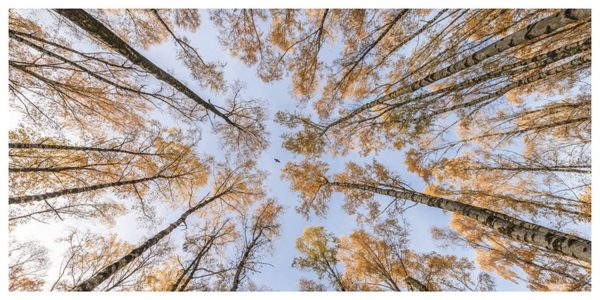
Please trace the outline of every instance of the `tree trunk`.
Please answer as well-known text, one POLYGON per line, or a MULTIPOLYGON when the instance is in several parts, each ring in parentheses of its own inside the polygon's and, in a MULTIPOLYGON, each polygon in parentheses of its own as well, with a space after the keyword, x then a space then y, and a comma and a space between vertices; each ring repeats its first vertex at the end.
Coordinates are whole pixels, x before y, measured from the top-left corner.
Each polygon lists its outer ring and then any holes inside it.
POLYGON ((172 223, 166 228, 159 232, 151 238, 147 240, 141 245, 133 250, 123 257, 105 268, 90 278, 75 287, 72 291, 91 291, 111 276, 131 262, 157 243, 185 221, 189 215, 201 208, 221 197, 225 192, 214 196, 200 203, 184 212, 176 221, 172 223))
POLYGON ((532 206, 538 209, 542 209, 568 214, 575 217, 580 217, 591 218, 591 214, 584 213, 577 211, 571 210, 564 207, 561 202, 553 202, 546 204, 531 200, 527 199, 519 199, 512 196, 505 195, 501 194, 493 194, 485 191, 471 190, 460 190, 456 191, 450 191, 454 194, 459 196, 464 195, 486 197, 492 197, 501 200, 511 202, 506 204, 510 205, 514 205, 512 203, 519 205, 532 206))
MULTIPOLYGON (((496 137, 501 137, 518 136, 528 132, 545 130, 567 125, 587 122, 591 121, 591 116, 582 117, 573 119, 569 119, 552 123, 544 124, 520 129, 516 129, 498 132, 494 133, 484 134, 464 139, 454 142, 448 145, 454 145, 463 144, 471 141, 480 140, 485 138, 496 137)), ((467 107, 463 104, 453 106, 462 108, 467 107)), ((437 115, 442 113, 439 111, 432 114, 437 115)), ((446 112, 451 111, 449 108, 446 112)), ((473 101, 468 103, 473 104, 473 101)))
POLYGON ((62 167, 9 167, 9 173, 31 173, 35 172, 50 173, 57 173, 65 171, 80 170, 96 170, 94 167, 108 166, 117 164, 91 164, 89 165, 76 166, 62 167))
POLYGON ((530 24, 526 27, 507 36, 497 41, 459 61, 447 67, 432 73, 417 81, 409 85, 400 88, 382 97, 365 104, 326 126, 326 130, 350 119, 364 111, 386 101, 417 90, 425 86, 450 76, 477 64, 482 61, 514 47, 527 43, 536 38, 554 31, 567 25, 590 17, 591 13, 591 9, 565 9, 554 15, 530 24))
POLYGON ((243 254, 242 258, 236 268, 236 271, 233 278, 232 285, 230 289, 230 291, 236 291, 238 290, 241 279, 241 275, 244 268, 245 263, 249 255, 249 248, 246 248, 243 254))
MULTIPOLYGON (((56 53, 46 49, 19 36, 17 32, 9 30, 9 34, 10 38, 20 42, 38 51, 51 57, 55 58, 80 70, 92 77, 100 81, 115 87, 115 88, 119 89, 136 94, 146 95, 151 96, 156 96, 145 92, 141 90, 136 90, 130 87, 122 85, 116 82, 112 81, 85 67, 84 66, 62 56, 56 53)), ((25 66, 19 63, 8 62, 10 66, 24 71, 25 66)))
POLYGON ((446 210, 477 220, 482 224, 497 231, 502 234, 519 241, 527 243, 547 249, 553 252, 558 253, 591 263, 591 241, 542 226, 531 223, 497 212, 452 200, 428 195, 403 189, 399 190, 363 184, 340 182, 331 182, 330 185, 344 188, 357 189, 388 196, 400 199, 404 199, 432 207, 440 208, 446 210))
POLYGON ((251 242, 246 248, 236 268, 236 271, 233 278, 232 285, 230 289, 230 291, 237 291, 241 282, 241 278, 242 272, 249 257, 258 240, 261 237, 262 233, 262 229, 257 236, 253 238, 251 242))
POLYGON ((397 14, 393 20, 389 23, 384 31, 369 45, 364 49, 360 50, 360 56, 352 62, 352 64, 347 72, 345 72, 342 78, 338 82, 338 84, 344 81, 355 69, 365 58, 373 48, 379 44, 383 39, 396 24, 409 10, 407 9, 403 9, 397 14))
POLYGON ((115 152, 136 155, 156 156, 160 154, 133 151, 125 150, 117 148, 111 148, 89 147, 81 146, 59 145, 44 144, 24 143, 9 143, 9 149, 48 149, 61 150, 84 151, 107 152, 115 152))
POLYGON ((116 35, 108 28, 85 11, 81 9, 55 9, 56 12, 69 20, 92 36, 97 39, 135 64, 152 74, 158 79, 168 84, 194 101, 209 111, 221 118, 230 125, 244 131, 244 129, 219 110, 213 105, 205 100, 181 82, 165 71, 153 63, 116 35))
POLYGON ((474 86, 485 81, 493 79, 502 76, 509 76, 538 68, 542 68, 563 59, 583 52, 591 49, 591 38, 586 39, 565 46, 530 58, 517 61, 517 62, 502 66, 497 69, 477 77, 465 80, 457 84, 444 88, 417 96, 401 102, 391 105, 394 109, 431 96, 454 92, 474 86))
POLYGON ((191 280, 192 280, 200 262, 201 258, 200 254, 192 266, 191 264, 190 274, 186 277, 181 285, 177 288, 177 286, 174 288, 179 291, 184 291, 187 286, 191 280))
POLYGON ((485 102, 485 101, 497 98, 514 89, 534 83, 547 78, 570 70, 574 70, 581 66, 591 62, 591 54, 588 54, 569 61, 549 70, 532 74, 531 75, 504 86, 497 91, 488 95, 475 99, 471 101, 459 104, 432 112, 428 116, 430 117, 456 110, 476 105, 485 102))
POLYGON ((466 170, 486 170, 490 171, 497 170, 507 171, 522 172, 554 172, 575 173, 579 173, 584 174, 591 173, 591 170, 583 170, 591 166, 571 166, 573 167, 565 166, 552 166, 544 167, 546 166, 536 167, 512 166, 482 166, 484 167, 469 168, 466 170))
POLYGON ((171 286, 170 291, 183 291, 189 283, 193 277, 196 271, 200 261, 208 252, 212 246, 215 239, 217 238, 218 232, 213 235, 211 235, 209 239, 202 247, 198 252, 198 253, 192 262, 185 268, 183 273, 178 277, 175 283, 171 286))
POLYGON ((48 193, 36 195, 32 195, 9 197, 9 204, 22 204, 32 202, 41 201, 62 196, 87 192, 93 191, 106 188, 127 185, 131 185, 139 183, 153 180, 161 178, 170 178, 172 177, 160 176, 153 176, 144 178, 132 180, 120 181, 109 183, 100 184, 77 188, 66 189, 48 193))

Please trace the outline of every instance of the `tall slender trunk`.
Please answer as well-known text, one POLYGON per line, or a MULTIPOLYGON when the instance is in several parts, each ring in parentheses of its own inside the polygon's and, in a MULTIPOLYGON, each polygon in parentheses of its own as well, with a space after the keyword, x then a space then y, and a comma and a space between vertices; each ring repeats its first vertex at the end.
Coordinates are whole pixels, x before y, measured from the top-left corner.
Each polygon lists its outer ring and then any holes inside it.
MULTIPOLYGON (((137 94, 152 96, 152 94, 142 91, 142 89, 136 90, 132 88, 118 83, 110 80, 100 75, 96 72, 87 68, 83 65, 42 47, 22 37, 15 31, 9 30, 9 34, 10 38, 20 42, 44 54, 57 59, 78 69, 92 77, 100 81, 110 85, 118 89, 137 94)), ((12 67, 22 69, 26 67, 26 65, 24 66, 19 63, 9 62, 9 65, 12 67)))
POLYGON ((230 125, 244 131, 242 127, 233 121, 216 107, 212 104, 205 100, 180 81, 153 63, 119 37, 103 24, 85 11, 81 9, 54 9, 57 13, 63 16, 84 30, 89 34, 143 69, 152 74, 158 79, 168 84, 220 118, 230 125))
POLYGON ((463 89, 471 87, 488 80, 503 76, 509 76, 535 69, 544 67, 563 59, 583 52, 591 49, 591 37, 583 40, 573 43, 551 51, 540 54, 530 58, 517 61, 517 62, 502 66, 497 69, 484 74, 438 90, 422 94, 404 101, 398 103, 394 103, 388 110, 392 108, 397 108, 431 96, 444 94, 459 91, 463 89))
POLYGON ((535 167, 513 166, 483 166, 481 167, 469 168, 465 170, 487 170, 491 171, 496 170, 508 171, 521 172, 553 172, 576 173, 580 173, 584 174, 591 173, 591 170, 584 170, 592 168, 589 166, 545 166, 535 167))
POLYGON ((532 206, 538 209, 542 209, 568 214, 575 217, 582 217, 591 218, 590 214, 585 213, 568 209, 560 202, 553 202, 549 204, 546 204, 526 199, 519 199, 511 196, 500 194, 494 194, 489 192, 476 190, 461 190, 457 191, 450 191, 454 194, 459 196, 462 195, 478 196, 483 197, 493 197, 497 199, 512 202, 507 205, 513 205, 513 203, 528 206, 532 206))
POLYGON ((591 16, 591 10, 587 9, 567 9, 561 11, 554 15, 530 24, 524 28, 513 33, 479 50, 459 61, 447 67, 432 73, 419 80, 409 85, 404 86, 384 96, 367 103, 355 109, 349 113, 335 121, 327 125, 324 130, 326 130, 350 119, 366 110, 386 101, 417 90, 425 86, 450 76, 477 64, 484 60, 503 52, 509 49, 529 42, 534 39, 568 25, 591 16))
MULTIPOLYGON (((492 133, 484 134, 460 140, 447 144, 442 147, 436 148, 438 150, 450 146, 454 146, 460 144, 465 144, 465 143, 486 138, 495 137, 503 137, 518 136, 530 132, 540 131, 562 126, 587 122, 591 122, 591 116, 586 116, 577 118, 564 120, 556 122, 533 126, 527 128, 515 129, 492 133)), ((453 107, 461 106, 459 108, 463 108, 467 106, 461 104, 453 107)), ((435 115, 442 113, 439 111, 433 113, 432 116, 435 115)), ((446 112, 452 111, 449 108, 446 112)), ((540 120, 535 120, 538 122, 540 120)))
POLYGON ((88 208, 92 211, 96 211, 101 212, 101 216, 106 218, 106 215, 97 207, 93 204, 89 204, 83 203, 85 204, 79 204, 67 205, 59 207, 54 207, 50 209, 40 210, 22 215, 13 216, 9 216, 8 221, 13 221, 28 218, 34 215, 43 214, 45 213, 60 212, 64 214, 66 213, 60 210, 67 210, 66 214, 69 213, 68 209, 88 208))
POLYGON ((387 26, 381 34, 368 46, 364 49, 360 51, 362 52, 358 58, 353 61, 348 71, 344 73, 343 77, 337 82, 342 83, 355 69, 365 58, 370 52, 374 48, 380 43, 389 32, 399 21, 402 17, 408 13, 409 9, 402 9, 395 17, 387 26))
POLYGON ((128 180, 94 185, 83 187, 60 190, 55 192, 51 192, 42 194, 21 196, 9 197, 9 204, 22 204, 32 202, 41 201, 49 199, 68 195, 81 193, 93 191, 111 187, 114 187, 126 185, 131 185, 161 178, 172 178, 175 176, 163 176, 158 175, 154 176, 148 177, 132 180, 128 180))
POLYGON ((184 269, 183 273, 179 276, 174 284, 170 287, 170 291, 183 291, 193 276, 194 270, 198 267, 199 262, 206 252, 203 250, 207 247, 203 247, 198 253, 192 262, 184 269))
POLYGON ((576 69, 591 62, 591 54, 586 54, 586 55, 576 58, 568 62, 562 64, 556 67, 543 72, 536 73, 506 85, 495 92, 485 96, 463 103, 438 110, 428 114, 428 118, 434 116, 452 111, 469 107, 483 103, 486 101, 498 98, 508 92, 519 87, 525 86, 558 74, 576 69))
MULTIPOLYGON (((538 268, 544 271, 551 272, 564 277, 574 280, 578 280, 581 279, 570 274, 554 269, 542 264, 535 263, 534 261, 520 257, 514 253, 506 250, 508 249, 503 247, 503 250, 496 249, 485 244, 474 243, 473 246, 476 248, 481 248, 490 251, 498 253, 501 255, 507 256, 512 259, 514 259, 519 263, 531 266, 535 268, 538 268)), ((470 242, 464 238, 460 239, 468 244, 470 244, 470 242)))
POLYGON ((558 253, 591 263, 591 241, 542 226, 518 219, 507 215, 453 200, 437 197, 402 189, 381 188, 377 186, 362 184, 342 182, 329 182, 330 185, 344 188, 357 189, 388 196, 400 199, 404 199, 432 207, 440 208, 446 210, 477 220, 483 225, 493 229, 504 235, 516 240, 541 247, 553 252, 558 253))
MULTIPOLYGON (((171 286, 170 291, 183 291, 189 283, 193 277, 196 271, 200 261, 208 252, 212 247, 215 240, 218 237, 220 230, 218 232, 210 236, 209 238, 199 251, 193 261, 185 268, 183 273, 178 277, 175 283, 171 286)), ((223 229, 223 227, 220 228, 223 229)))
POLYGON ((82 146, 60 145, 47 144, 25 143, 9 143, 9 149, 48 149, 61 150, 84 151, 107 152, 115 152, 136 155, 154 156, 158 156, 160 154, 134 151, 126 150, 118 148, 112 148, 90 147, 82 146))
MULTIPOLYGON (((426 30, 431 27, 431 25, 435 23, 441 16, 449 10, 450 9, 443 9, 431 19, 428 21, 416 31, 409 36, 406 37, 395 44, 391 50, 386 55, 381 61, 386 61, 389 56, 394 53, 399 49, 414 39, 426 30)), ((379 65, 375 66, 378 67, 379 65)))
POLYGON ((333 279, 334 283, 336 284, 338 289, 343 292, 348 291, 348 289, 344 284, 344 283, 341 278, 341 276, 338 271, 336 265, 332 265, 327 259, 326 257, 322 257, 325 259, 326 266, 329 274, 333 279))
POLYGON ((348 288, 346 287, 341 279, 340 274, 335 270, 333 270, 333 276, 336 283, 337 284, 340 291, 344 292, 348 291, 348 288))
POLYGON ((65 171, 78 170, 98 170, 93 167, 110 166, 116 165, 116 163, 111 164, 94 164, 77 166, 59 167, 9 167, 9 173, 30 173, 34 172, 53 173, 57 173, 65 171))
POLYGON ((232 285, 230 289, 230 291, 237 291, 241 282, 241 276, 246 264, 249 257, 253 249, 256 245, 256 244, 262 235, 263 231, 261 230, 260 230, 258 235, 255 236, 252 240, 250 244, 246 247, 238 264, 236 268, 236 271, 233 278, 232 285))
POLYGON ((183 281, 179 287, 175 287, 177 291, 184 291, 187 286, 189 283, 193 278, 196 271, 201 260, 201 258, 204 254, 201 255, 200 254, 192 266, 191 264, 190 274, 183 279, 183 281))
POLYGON ((172 223, 166 228, 156 234, 151 238, 147 240, 141 245, 130 252, 118 260, 97 273, 92 277, 86 280, 75 287, 72 291, 91 291, 111 276, 131 262, 157 243, 163 238, 169 234, 186 220, 188 216, 199 209, 216 200, 227 192, 223 192, 197 204, 197 205, 184 212, 176 221, 172 223))

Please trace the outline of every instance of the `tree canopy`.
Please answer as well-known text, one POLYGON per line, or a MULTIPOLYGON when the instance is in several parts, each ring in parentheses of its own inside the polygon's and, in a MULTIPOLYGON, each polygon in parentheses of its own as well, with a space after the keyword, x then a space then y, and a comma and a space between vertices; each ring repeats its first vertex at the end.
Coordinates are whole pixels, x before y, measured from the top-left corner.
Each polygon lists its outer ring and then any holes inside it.
POLYGON ((10 9, 8 15, 8 96, 11 115, 18 121, 8 131, 8 159, 9 291, 255 291, 280 289, 284 280, 288 288, 306 291, 490 291, 516 288, 537 291, 591 291, 591 97, 591 9, 333 9, 10 9), (44 241, 44 231, 55 238, 44 241))

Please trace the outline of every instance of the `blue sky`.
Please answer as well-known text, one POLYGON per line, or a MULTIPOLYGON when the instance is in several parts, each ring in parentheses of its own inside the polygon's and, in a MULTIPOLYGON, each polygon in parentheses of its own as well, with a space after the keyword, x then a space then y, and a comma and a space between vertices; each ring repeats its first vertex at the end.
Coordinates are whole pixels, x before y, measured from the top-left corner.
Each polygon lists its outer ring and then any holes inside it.
MULTIPOLYGON (((285 209, 281 219, 281 237, 275 241, 275 251, 264 259, 273 266, 266 266, 261 269, 261 273, 250 275, 253 281, 272 290, 297 290, 299 277, 315 278, 314 274, 297 270, 291 267, 292 260, 297 253, 294 247, 295 240, 306 226, 322 226, 337 235, 345 235, 356 227, 353 216, 347 215, 340 207, 343 202, 343 196, 337 193, 332 198, 328 214, 322 218, 312 218, 308 220, 296 213, 294 209, 298 202, 296 195, 289 190, 288 183, 280 179, 280 170, 287 161, 299 161, 303 157, 296 156, 281 147, 281 136, 287 129, 271 121, 274 115, 279 110, 293 110, 298 105, 290 91, 289 78, 270 83, 264 83, 257 78, 254 67, 248 67, 236 58, 231 57, 218 43, 216 30, 209 19, 207 10, 201 12, 202 24, 196 33, 187 33, 192 43, 206 60, 217 60, 227 62, 224 72, 227 81, 241 80, 245 83, 247 96, 267 100, 269 120, 266 127, 270 134, 270 144, 267 150, 257 159, 259 167, 269 173, 266 183, 269 194, 276 199, 285 209), (274 158, 281 160, 281 164, 274 163, 274 158)), ((177 218, 183 208, 175 210, 165 208, 158 211, 163 212, 163 224, 149 230, 135 222, 135 217, 129 216, 120 217, 115 227, 109 228, 91 222, 69 221, 49 224, 31 223, 18 227, 13 233, 21 240, 37 239, 41 241, 51 249, 53 264, 48 274, 50 285, 58 274, 58 268, 64 248, 54 243, 57 238, 66 235, 65 226, 75 226, 99 232, 113 232, 131 243, 136 244, 177 218)), ((474 250, 461 248, 453 249, 440 249, 431 238, 430 230, 433 226, 446 227, 451 215, 437 209, 418 205, 407 212, 407 220, 411 226, 411 247, 418 252, 436 251, 449 254, 455 254, 474 259, 474 250)), ((183 81, 200 95, 218 102, 219 96, 208 93, 197 86, 186 69, 175 57, 171 42, 145 49, 138 49, 157 65, 172 72, 175 77, 183 81)), ((386 150, 377 154, 377 160, 404 178, 415 190, 420 190, 425 186, 417 176, 406 171, 403 153, 395 150, 386 150)), ((223 159, 223 150, 219 148, 217 137, 212 134, 207 124, 203 124, 202 139, 196 150, 201 154, 207 153, 218 159, 223 159)), ((329 163, 332 172, 341 171, 347 161, 353 161, 361 164, 371 162, 374 156, 362 157, 355 152, 343 157, 324 156, 323 160, 329 163)), ((526 290, 525 286, 516 284, 497 278, 497 290, 526 290)), ((322 52, 323 57, 331 59, 340 47, 325 47, 322 52)), ((154 115, 166 124, 176 124, 170 115, 154 115)), ((170 236, 172 240, 181 236, 182 230, 180 228, 170 236)), ((386 203, 390 199, 380 198, 386 203)), ((309 104, 305 109, 312 110, 309 104)))

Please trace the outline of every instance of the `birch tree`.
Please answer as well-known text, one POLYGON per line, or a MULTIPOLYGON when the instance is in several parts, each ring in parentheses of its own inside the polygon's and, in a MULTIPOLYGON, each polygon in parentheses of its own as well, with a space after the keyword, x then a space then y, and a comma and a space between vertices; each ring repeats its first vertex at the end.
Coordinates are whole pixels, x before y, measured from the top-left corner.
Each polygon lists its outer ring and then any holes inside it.
POLYGON ((9 175, 10 173, 11 195, 8 202, 11 207, 10 221, 15 224, 30 220, 41 220, 52 218, 62 220, 64 216, 83 218, 99 218, 110 224, 116 215, 124 214, 125 206, 123 201, 110 201, 99 199, 103 195, 113 193, 119 197, 132 200, 128 205, 138 211, 148 221, 155 220, 154 206, 159 198, 174 206, 188 198, 194 190, 205 185, 208 179, 211 161, 210 157, 199 158, 193 151, 195 142, 188 139, 180 130, 172 129, 160 134, 163 129, 159 127, 152 131, 115 139, 88 140, 89 144, 85 146, 77 145, 63 138, 44 138, 26 130, 11 132, 9 175))
POLYGON ((290 163, 284 168, 284 175, 291 183, 292 189, 300 193, 301 201, 298 210, 308 216, 309 211, 314 211, 318 214, 325 213, 327 206, 327 202, 334 190, 344 193, 347 198, 348 207, 357 206, 372 198, 373 194, 389 196, 395 199, 402 199, 452 212, 469 218, 510 238, 524 243, 528 243, 553 252, 585 262, 591 262, 591 242, 583 238, 551 229, 494 211, 445 198, 436 197, 410 190, 397 178, 393 178, 381 165, 375 164, 368 173, 355 164, 348 164, 348 172, 339 174, 332 178, 327 175, 327 166, 321 162, 312 163, 304 161, 298 164, 290 163), (383 178, 388 178, 388 182, 384 181, 378 182, 376 176, 383 178), (371 178, 368 174, 377 174, 371 178))
POLYGON ((120 270, 126 267, 135 259, 147 251, 171 233, 186 221, 189 216, 204 208, 213 205, 219 205, 219 202, 225 202, 229 205, 240 206, 244 205, 244 201, 252 203, 253 198, 249 198, 246 194, 250 195, 260 189, 262 184, 262 177, 258 174, 254 174, 250 172, 252 165, 250 162, 232 169, 230 168, 223 168, 217 171, 212 192, 208 195, 199 200, 182 213, 179 217, 165 228, 152 236, 123 256, 117 259, 89 278, 83 281, 73 288, 73 290, 80 291, 89 291, 93 290, 120 270))
MULTIPOLYGON (((50 289, 52 291, 69 291, 81 283, 87 278, 96 275, 106 264, 132 250, 133 245, 120 239, 114 234, 105 236, 86 231, 78 231, 72 228, 65 237, 59 239, 59 242, 68 245, 59 267, 59 271, 50 289)), ((96 289, 103 291, 130 291, 143 289, 143 275, 150 271, 150 266, 160 261, 162 256, 171 251, 170 246, 166 243, 161 243, 138 257, 125 267, 112 275, 96 289)))
MULTIPOLYGON (((513 90, 534 87, 542 92, 545 87, 554 85, 562 80, 585 75, 590 59, 585 53, 589 46, 589 10, 564 10, 550 16, 533 21, 526 26, 520 22, 510 23, 510 27, 496 32, 486 32, 481 39, 471 42, 472 35, 469 31, 472 22, 455 26, 462 28, 455 31, 449 30, 452 26, 442 28, 451 32, 450 45, 454 39, 460 41, 456 46, 441 46, 447 53, 464 53, 437 63, 434 57, 422 67, 419 72, 430 69, 430 73, 416 74, 410 70, 398 70, 400 79, 392 83, 380 83, 379 91, 371 94, 376 100, 360 100, 358 107, 352 104, 353 110, 341 108, 337 119, 328 117, 336 105, 330 105, 329 113, 323 113, 320 121, 310 119, 307 115, 300 112, 283 112, 277 121, 292 129, 300 127, 300 131, 294 131, 284 135, 284 145, 288 150, 305 155, 320 155, 324 149, 342 155, 353 149, 359 149, 363 155, 388 147, 400 149, 431 128, 443 122, 443 118, 455 112, 462 117, 502 100, 502 96, 513 90), (314 137, 312 144, 325 144, 318 147, 300 147, 307 136, 314 137), (490 44, 486 42, 501 34, 506 35, 490 44), (555 45, 548 53, 542 45, 555 45), (563 65, 552 64, 560 61, 563 65), (301 152, 310 149, 314 152, 301 152), (472 66, 481 66, 478 70, 472 66), (507 84, 501 85, 500 80, 507 84)), ((418 57, 428 52, 413 48, 412 56, 418 57)), ((473 13, 472 17, 480 22, 486 18, 473 13)), ((426 47, 438 45, 434 38, 426 47)), ((410 63, 400 59, 397 63, 410 63)), ((319 99, 314 105, 320 105, 319 99)))
POLYGON ((249 219, 247 216, 243 223, 243 230, 240 236, 242 241, 236 248, 239 255, 234 261, 234 267, 232 267, 233 274, 229 291, 236 291, 241 288, 251 272, 256 272, 264 264, 268 264, 263 261, 266 254, 273 250, 273 245, 274 239, 278 237, 281 224, 279 220, 279 216, 282 210, 281 206, 277 204, 272 199, 260 204, 249 219))

